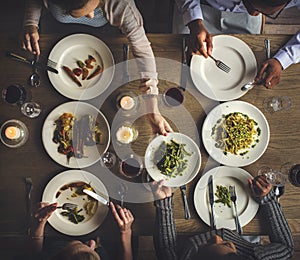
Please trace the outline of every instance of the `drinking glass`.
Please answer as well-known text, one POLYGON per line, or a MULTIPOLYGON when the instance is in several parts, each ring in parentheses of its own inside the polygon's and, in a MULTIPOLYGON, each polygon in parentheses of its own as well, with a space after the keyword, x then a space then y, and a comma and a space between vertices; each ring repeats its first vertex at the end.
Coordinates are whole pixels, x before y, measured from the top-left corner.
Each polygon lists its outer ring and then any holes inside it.
POLYGON ((172 87, 168 89, 167 89, 163 95, 163 99, 167 106, 173 107, 178 106, 182 104, 184 100, 184 94, 182 89, 178 87, 172 87))
POLYGON ((25 102, 21 107, 21 112, 26 116, 30 118, 35 118, 39 116, 42 110, 41 111, 41 107, 38 103, 34 102, 25 102))
POLYGON ((101 162, 102 166, 105 166, 107 168, 111 168, 115 165, 116 161, 116 155, 113 153, 108 151, 104 153, 101 157, 101 162))
POLYGON ((286 179, 285 175, 279 171, 271 169, 270 167, 264 166, 258 170, 258 175, 262 175, 266 176, 266 178, 267 182, 273 185, 273 189, 277 198, 284 194, 285 185, 286 179))
POLYGON ((140 175, 143 169, 143 164, 140 158, 132 154, 131 154, 122 160, 121 161, 119 165, 119 172, 123 175, 128 178, 132 178, 136 177, 140 175))
POLYGON ((286 96, 275 96, 273 97, 269 97, 264 99, 263 103, 263 107, 266 112, 273 113, 279 111, 286 110, 290 108, 292 103, 290 98, 286 96))
POLYGON ((17 85, 11 85, 7 87, 2 90, 2 97, 8 104, 15 105, 21 105, 25 102, 27 95, 27 93, 24 87, 20 85, 16 84, 17 85))
POLYGON ((281 172, 283 172, 289 179, 292 185, 297 186, 295 187, 300 187, 300 164, 293 162, 286 162, 288 163, 284 163, 281 167, 281 172))

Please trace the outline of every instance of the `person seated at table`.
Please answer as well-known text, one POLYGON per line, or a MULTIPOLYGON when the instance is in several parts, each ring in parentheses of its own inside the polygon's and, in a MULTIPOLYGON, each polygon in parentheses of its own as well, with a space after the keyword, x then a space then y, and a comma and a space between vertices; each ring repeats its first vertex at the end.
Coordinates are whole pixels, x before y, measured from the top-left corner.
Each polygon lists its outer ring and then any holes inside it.
MULTIPOLYGON (((60 241, 55 241, 55 243, 48 247, 44 245, 44 230, 47 220, 57 208, 57 203, 50 203, 40 202, 37 210, 34 216, 34 221, 32 225, 28 250, 29 250, 34 259, 48 259, 59 260, 76 259, 105 260, 110 259, 105 249, 101 246, 97 247, 96 242, 93 240, 86 241, 84 243, 78 240, 60 241)), ((122 259, 125 260, 133 260, 131 244, 131 226, 134 220, 134 218, 130 210, 125 208, 121 208, 118 204, 115 208, 114 203, 110 202, 110 208, 119 228, 123 252, 122 259)))
MULTIPOLYGON (((277 18, 284 9, 296 6, 300 11, 300 0, 231 0, 217 1, 219 0, 176 0, 178 8, 174 10, 173 25, 175 33, 190 33, 191 52, 202 55, 206 58, 212 54, 213 45, 211 34, 244 34, 246 33, 259 34, 262 26, 262 14, 273 19, 277 18)), ((260 84, 264 84, 268 88, 272 88, 280 82, 280 78, 282 71, 292 65, 300 62, 300 29, 274 56, 263 63, 258 71, 255 81, 260 84)))
POLYGON ((43 6, 49 10, 56 20, 62 23, 74 23, 83 24, 96 27, 100 27, 108 23, 115 27, 118 27, 127 38, 131 46, 132 52, 136 59, 141 79, 140 91, 142 91, 147 112, 147 117, 152 127, 154 133, 159 133, 165 135, 172 130, 169 124, 160 113, 157 102, 157 96, 159 91, 157 86, 158 82, 154 55, 150 43, 147 38, 143 25, 143 19, 133 0, 38 0, 26 0, 22 37, 22 47, 27 50, 35 54, 40 54, 38 27, 43 6))
POLYGON ((254 196, 260 205, 260 210, 270 228, 270 244, 264 245, 249 242, 244 239, 236 232, 223 228, 202 233, 192 236, 185 240, 183 246, 178 243, 174 218, 174 211, 172 201, 172 191, 170 187, 163 186, 163 181, 157 182, 153 182, 151 187, 155 198, 156 215, 154 233, 154 242, 156 253, 158 259, 170 260, 181 259, 207 259, 211 260, 216 259, 288 259, 292 256, 294 247, 292 235, 288 224, 285 218, 280 205, 276 199, 274 192, 272 189, 272 185, 267 182, 265 177, 259 176, 248 182, 254 196), (180 251, 177 249, 181 246, 180 251))

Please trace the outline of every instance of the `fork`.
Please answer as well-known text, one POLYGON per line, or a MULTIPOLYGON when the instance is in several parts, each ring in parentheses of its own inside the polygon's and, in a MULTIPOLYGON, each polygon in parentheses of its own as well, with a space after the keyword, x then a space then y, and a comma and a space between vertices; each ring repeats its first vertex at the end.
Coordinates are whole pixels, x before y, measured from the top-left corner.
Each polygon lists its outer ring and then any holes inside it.
POLYGON ((56 68, 57 64, 57 62, 53 61, 52 60, 48 58, 47 62, 47 66, 49 67, 56 68))
POLYGON ((180 188, 182 195, 184 205, 185 219, 190 219, 190 214, 187 200, 186 195, 186 185, 182 185, 181 187, 180 185, 180 188))
POLYGON ((220 60, 215 59, 213 56, 209 55, 208 55, 210 58, 214 60, 217 67, 227 73, 229 73, 231 69, 230 67, 225 64, 225 63, 220 60))
POLYGON ((235 188, 235 186, 229 186, 230 197, 232 202, 233 202, 235 209, 235 215, 236 229, 239 235, 242 235, 242 228, 239 221, 237 209, 236 202, 237 198, 235 188))
POLYGON ((26 199, 27 217, 27 235, 30 235, 31 227, 30 229, 31 223, 32 214, 31 203, 31 194, 33 187, 33 183, 31 178, 30 177, 26 177, 25 179, 26 191, 26 199))
POLYGON ((75 210, 78 206, 78 205, 71 203, 65 203, 61 206, 56 207, 57 209, 61 209, 60 208, 64 210, 67 210, 71 211, 75 210))

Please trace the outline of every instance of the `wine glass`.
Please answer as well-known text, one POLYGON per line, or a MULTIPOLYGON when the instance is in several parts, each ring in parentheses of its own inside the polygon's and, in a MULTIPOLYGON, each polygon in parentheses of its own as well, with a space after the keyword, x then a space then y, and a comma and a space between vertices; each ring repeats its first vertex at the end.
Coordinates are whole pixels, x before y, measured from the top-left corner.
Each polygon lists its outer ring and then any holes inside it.
POLYGON ((116 155, 113 153, 108 151, 104 153, 103 153, 101 157, 101 162, 102 166, 106 167, 107 168, 111 168, 115 165, 116 161, 116 155))
POLYGON ((273 189, 277 198, 284 194, 286 179, 285 175, 279 171, 271 169, 270 167, 264 166, 258 170, 258 175, 264 175, 266 178, 267 182, 273 185, 273 189))
POLYGON ((300 187, 300 164, 293 162, 287 162, 282 165, 280 169, 282 173, 284 173, 289 179, 292 185, 297 186, 295 187, 300 187))
POLYGON ((126 195, 128 191, 128 188, 126 184, 122 183, 121 182, 118 186, 118 188, 117 192, 120 197, 120 204, 122 205, 120 205, 123 209, 124 205, 124 198, 126 195))
POLYGON ((41 111, 41 107, 38 103, 34 102, 26 102, 22 104, 21 109, 22 114, 30 118, 35 118, 39 116, 42 110, 41 111))
POLYGON ((290 98, 287 96, 272 96, 274 97, 269 97, 264 99, 263 102, 263 107, 266 112, 273 113, 279 111, 286 110, 290 108, 292 103, 290 98))

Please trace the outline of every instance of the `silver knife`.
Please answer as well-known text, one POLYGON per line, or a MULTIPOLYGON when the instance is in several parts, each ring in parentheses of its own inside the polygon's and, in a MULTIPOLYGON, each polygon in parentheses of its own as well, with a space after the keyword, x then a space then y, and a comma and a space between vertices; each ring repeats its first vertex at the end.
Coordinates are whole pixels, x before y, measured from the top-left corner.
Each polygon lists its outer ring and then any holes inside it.
POLYGON ((103 204, 107 206, 109 206, 109 201, 104 198, 103 197, 99 195, 94 192, 87 189, 83 189, 83 192, 90 196, 91 197, 95 199, 103 204))
POLYGON ((211 225, 214 230, 216 229, 215 219, 214 212, 214 196, 213 181, 213 177, 214 176, 210 175, 208 182, 209 199, 210 206, 211 208, 210 221, 211 225))
POLYGON ((184 92, 186 88, 186 85, 188 76, 189 68, 188 70, 187 59, 187 53, 188 47, 186 43, 186 38, 184 37, 182 41, 182 65, 181 78, 180 87, 184 92))
POLYGON ((13 59, 19 61, 29 64, 34 67, 41 68, 39 69, 44 69, 52 72, 58 74, 58 70, 49 66, 45 64, 39 63, 41 62, 37 62, 34 60, 30 60, 26 58, 21 56, 18 54, 11 52, 7 52, 7 56, 8 56, 13 59))
POLYGON ((123 79, 125 83, 129 83, 130 79, 128 70, 128 66, 129 52, 129 45, 127 44, 123 44, 123 60, 125 63, 125 71, 123 75, 123 79))

